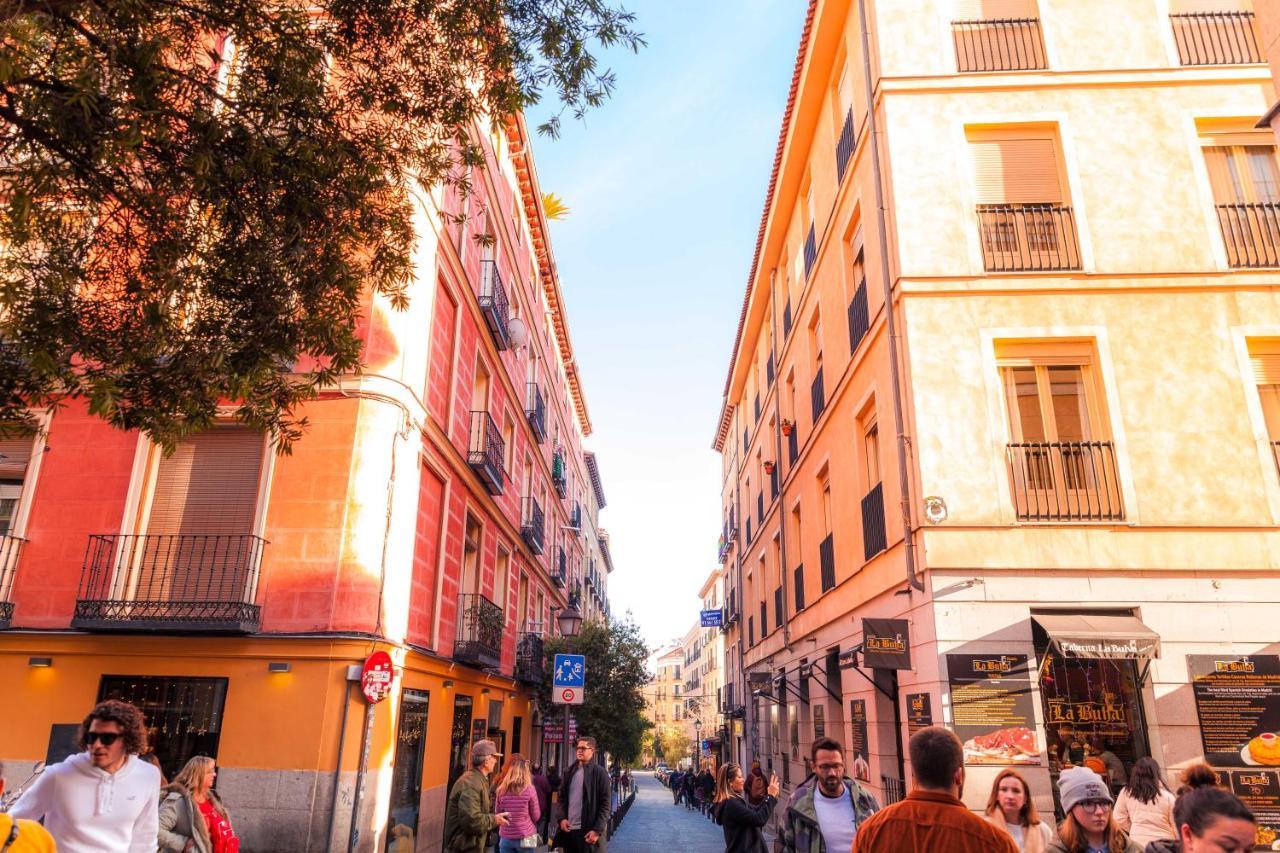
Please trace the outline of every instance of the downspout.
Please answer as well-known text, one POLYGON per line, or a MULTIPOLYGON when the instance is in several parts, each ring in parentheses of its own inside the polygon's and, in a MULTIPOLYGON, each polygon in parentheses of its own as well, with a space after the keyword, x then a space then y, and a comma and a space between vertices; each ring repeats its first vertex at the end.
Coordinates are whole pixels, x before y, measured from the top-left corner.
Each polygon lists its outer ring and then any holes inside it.
MULTIPOLYGON (((780 381, 781 367, 775 360, 774 398, 775 458, 775 470, 779 484, 777 501, 778 505, 780 556, 779 574, 780 588, 782 592, 782 608, 781 619, 784 636, 784 648, 788 648, 790 644, 788 593, 786 583, 787 566, 786 523, 782 484, 783 478, 781 469, 782 445, 780 404, 781 394, 780 381)), ((770 342, 772 347, 774 343, 773 333, 777 329, 776 268, 770 274, 770 342)), ((775 358, 772 348, 769 358, 775 358)))
POLYGON ((864 82, 868 111, 868 131, 871 137, 871 151, 879 235, 884 301, 888 331, 888 341, 895 428, 907 581, 910 587, 922 592, 926 589, 917 576, 911 510, 901 385, 897 353, 898 340, 893 303, 892 284, 890 275, 886 220, 878 145, 874 98, 871 77, 869 35, 866 20, 865 0, 857 0, 859 14, 864 64, 864 82))

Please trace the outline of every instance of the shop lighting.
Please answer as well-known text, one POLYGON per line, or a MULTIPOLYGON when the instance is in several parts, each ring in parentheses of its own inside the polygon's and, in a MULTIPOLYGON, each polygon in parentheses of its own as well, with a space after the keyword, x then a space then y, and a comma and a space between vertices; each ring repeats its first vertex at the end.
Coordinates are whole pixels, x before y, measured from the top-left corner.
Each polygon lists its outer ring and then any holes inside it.
POLYGON ((52 667, 53 661, 51 657, 33 657, 29 657, 28 664, 31 667, 39 667, 43 668, 52 667))
POLYGON ((445 679, 443 683, 443 688, 446 689, 450 688, 454 686, 454 681, 449 679, 445 679))
POLYGON ((291 670, 291 664, 288 662, 268 662, 268 672, 274 674, 280 674, 289 673, 291 670))

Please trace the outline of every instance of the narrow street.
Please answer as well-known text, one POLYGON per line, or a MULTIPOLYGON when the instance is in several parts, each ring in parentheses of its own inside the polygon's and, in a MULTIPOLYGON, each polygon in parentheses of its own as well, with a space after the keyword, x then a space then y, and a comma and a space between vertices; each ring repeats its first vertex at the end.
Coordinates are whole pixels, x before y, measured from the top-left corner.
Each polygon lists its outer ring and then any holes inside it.
POLYGON ((637 790, 636 800, 615 836, 609 842, 609 853, 670 853, 677 850, 683 853, 718 853, 724 849, 723 835, 720 828, 695 810, 673 805, 671 792, 650 773, 637 772, 633 774, 637 790))

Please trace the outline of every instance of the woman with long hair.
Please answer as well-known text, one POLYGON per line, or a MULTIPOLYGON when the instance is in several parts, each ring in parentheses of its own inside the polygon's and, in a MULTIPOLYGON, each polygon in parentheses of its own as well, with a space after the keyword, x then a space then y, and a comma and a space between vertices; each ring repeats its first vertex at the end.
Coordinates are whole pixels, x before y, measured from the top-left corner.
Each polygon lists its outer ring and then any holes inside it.
POLYGON ((728 763, 720 768, 717 779, 714 801, 712 808, 715 822, 723 827, 726 853, 767 853, 767 847, 763 838, 762 829, 769 821, 779 792, 779 783, 776 774, 771 778, 762 801, 757 805, 751 805, 743 794, 746 780, 740 765, 728 763))
POLYGON ((1218 783, 1217 773, 1212 766, 1203 762, 1198 762, 1185 767, 1179 777, 1179 787, 1175 793, 1179 796, 1193 790, 1205 787, 1216 787, 1218 783))
POLYGON ((1116 823, 1129 834, 1132 839, 1144 847, 1154 841, 1172 839, 1176 834, 1173 816, 1175 797, 1164 784, 1158 764, 1151 757, 1143 757, 1137 761, 1115 803, 1114 814, 1116 823))
POLYGON ((499 853, 507 853, 537 846, 539 841, 537 827, 541 812, 537 791, 532 782, 532 772, 528 762, 521 754, 512 754, 496 785, 495 811, 500 814, 506 812, 509 821, 499 829, 499 853))
POLYGON ((1053 830, 1041 820, 1031 798, 1028 782, 1020 773, 1011 768, 1006 768, 997 775, 994 781, 985 812, 988 821, 1007 832, 1022 853, 1045 853, 1053 839, 1053 830))
POLYGON ((197 756, 189 760, 172 782, 163 789, 159 812, 159 849, 167 853, 239 853, 239 841, 234 832, 226 809, 213 787, 216 780, 216 765, 214 759, 206 756, 197 756))
POLYGON ((1112 813, 1113 801, 1109 790, 1102 778, 1086 767, 1074 767, 1064 770, 1059 777, 1060 800, 1067 816, 1058 826, 1057 837, 1048 848, 1048 853, 1143 853, 1143 848, 1135 842, 1115 823, 1112 813))

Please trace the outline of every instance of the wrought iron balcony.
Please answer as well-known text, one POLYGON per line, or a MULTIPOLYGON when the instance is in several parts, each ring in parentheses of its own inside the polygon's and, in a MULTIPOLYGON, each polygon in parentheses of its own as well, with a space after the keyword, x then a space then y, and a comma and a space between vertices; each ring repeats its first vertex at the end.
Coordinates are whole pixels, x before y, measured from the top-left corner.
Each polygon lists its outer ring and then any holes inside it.
POLYGON ((544 644, 542 636, 535 632, 523 632, 518 639, 516 649, 516 658, 514 676, 516 680, 529 684, 542 685, 544 678, 544 644))
POLYGON ((1078 442, 1025 442, 1008 444, 1008 454, 1017 519, 1031 521, 1118 521, 1124 518, 1114 446, 1110 441, 1082 441, 1078 442))
POLYGON ((796 566, 793 572, 794 581, 793 585, 794 597, 794 606, 796 612, 802 611, 805 607, 804 571, 803 564, 796 566))
POLYGON ((525 497, 522 502, 522 511, 521 534, 523 540, 534 554, 539 555, 544 554, 545 521, 543 509, 534 497, 525 497))
POLYGON ((504 467, 505 443, 496 424, 487 411, 472 411, 468 455, 468 463, 480 478, 486 489, 492 495, 502 495, 504 488, 504 467))
POLYGON ((493 336, 497 350, 507 350, 510 345, 508 324, 509 320, 509 308, 508 301, 496 260, 481 260, 481 288, 478 302, 486 323, 493 336))
POLYGON ((500 662, 504 618, 503 609, 482 595, 476 594, 464 594, 459 597, 458 627, 453 656, 454 660, 484 668, 496 668, 500 662))
POLYGON ((855 148, 855 139, 853 121, 852 106, 846 113, 836 148, 837 180, 837 187, 841 184, 850 162, 855 148))
POLYGON ((836 580, 834 553, 834 533, 828 533, 820 545, 820 577, 823 594, 836 586, 836 580))
POLYGON ((999 272, 1079 270, 1080 262, 1076 228, 1071 206, 1047 204, 984 204, 977 207, 984 264, 986 271, 999 272))
POLYGON ((877 483, 864 497, 861 502, 861 512, 864 548, 864 559, 869 560, 887 548, 886 526, 883 496, 883 483, 877 483))
POLYGON ((539 386, 536 382, 529 382, 527 388, 525 413, 536 441, 540 444, 544 442, 546 437, 546 415, 545 402, 539 386))
POLYGON ((553 486, 558 496, 563 499, 567 496, 567 475, 564 451, 560 448, 554 449, 552 460, 552 480, 553 486))
POLYGON ((247 633, 258 631, 261 610, 255 603, 264 538, 249 534, 111 534, 90 536, 71 627, 95 630, 220 632, 247 633))
POLYGON ((1046 69, 1047 65, 1039 18, 977 19, 952 21, 952 32, 959 72, 983 72, 1046 69))
POLYGON ((856 352, 862 340, 869 331, 869 311, 866 282, 864 278, 859 284, 848 306, 847 313, 851 355, 856 352))
POLYGON ((578 530, 579 536, 582 532, 583 520, 582 506, 579 502, 574 501, 571 507, 569 515, 569 526, 578 530))
POLYGON ((1246 64, 1263 62, 1260 48, 1254 13, 1249 11, 1221 11, 1174 14, 1169 15, 1180 62, 1184 66, 1246 64))
POLYGON ((817 371, 811 386, 811 401, 812 421, 816 424, 825 407, 825 392, 823 374, 821 366, 817 371))
POLYGON ((809 227, 804 245, 804 261, 806 280, 811 274, 812 269, 816 261, 817 250, 816 245, 815 226, 812 222, 809 227))
POLYGON ((1280 267, 1280 203, 1252 203, 1248 204, 1216 204, 1216 209, 1229 263, 1233 267, 1280 267))
POLYGON ((13 614, 13 606, 11 595, 23 544, 25 540, 16 536, 5 534, 0 537, 0 629, 9 627, 13 614))
POLYGON ((563 588, 566 584, 568 579, 567 558, 565 551, 562 547, 557 547, 557 557, 554 570, 552 576, 552 582, 563 588))

